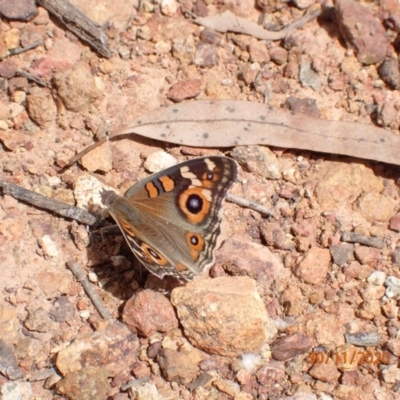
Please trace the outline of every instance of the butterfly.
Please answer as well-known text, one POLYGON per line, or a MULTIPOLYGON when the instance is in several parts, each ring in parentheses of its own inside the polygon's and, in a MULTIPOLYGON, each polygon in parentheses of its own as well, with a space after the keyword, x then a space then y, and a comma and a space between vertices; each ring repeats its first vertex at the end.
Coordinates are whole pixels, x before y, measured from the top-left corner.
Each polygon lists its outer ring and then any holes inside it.
POLYGON ((187 281, 192 279, 214 263, 213 254, 220 231, 221 207, 228 190, 237 179, 238 165, 233 159, 221 156, 210 156, 192 159, 156 173, 140 181, 129 188, 122 197, 111 191, 104 191, 102 195, 103 202, 118 225, 132 251, 143 265, 152 273, 161 278, 168 274, 187 281))

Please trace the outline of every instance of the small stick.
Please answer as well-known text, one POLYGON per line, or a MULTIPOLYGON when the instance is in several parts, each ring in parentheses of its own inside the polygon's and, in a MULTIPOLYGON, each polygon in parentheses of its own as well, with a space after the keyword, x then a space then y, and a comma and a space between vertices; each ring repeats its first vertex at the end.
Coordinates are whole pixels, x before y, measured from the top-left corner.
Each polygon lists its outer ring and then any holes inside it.
POLYGON ((82 286, 95 307, 103 318, 109 320, 113 319, 111 315, 108 311, 103 305, 101 300, 97 293, 94 290, 91 284, 86 277, 82 269, 77 262, 73 261, 68 261, 66 264, 76 278, 82 286))
POLYGON ((355 232, 344 231, 341 236, 342 241, 350 243, 357 243, 372 247, 378 248, 380 249, 384 248, 384 240, 381 238, 373 237, 369 237, 367 236, 354 233, 355 232))
POLYGON ((0 57, 0 61, 1 60, 10 56, 17 55, 25 52, 35 48, 41 44, 41 41, 37 41, 25 47, 18 48, 9 50, 8 54, 4 55, 6 56, 0 57))
POLYGON ((81 11, 66 0, 38 0, 36 2, 57 18, 65 25, 67 29, 74 33, 75 35, 88 44, 102 55, 107 58, 111 57, 111 52, 107 45, 107 36, 100 26, 96 24, 81 11))
POLYGON ((229 194, 226 196, 226 200, 244 207, 252 209, 262 214, 266 215, 270 215, 275 217, 275 213, 269 209, 256 202, 243 198, 229 194))
POLYGON ((48 83, 44 80, 34 75, 22 70, 17 70, 16 72, 16 76, 20 76, 24 77, 30 81, 32 81, 38 84, 39 85, 44 87, 48 85, 48 83))
POLYGON ((3 188, 3 193, 43 209, 52 211, 59 215, 72 219, 87 225, 94 225, 98 219, 93 215, 87 211, 70 205, 55 199, 50 198, 34 192, 23 188, 17 185, 0 180, 0 188, 3 188))

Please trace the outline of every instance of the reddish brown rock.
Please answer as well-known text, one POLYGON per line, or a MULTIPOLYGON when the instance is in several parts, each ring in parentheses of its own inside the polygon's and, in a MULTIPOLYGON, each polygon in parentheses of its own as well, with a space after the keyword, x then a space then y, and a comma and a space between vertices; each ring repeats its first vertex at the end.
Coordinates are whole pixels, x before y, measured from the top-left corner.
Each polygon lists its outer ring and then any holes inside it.
POLYGON ((256 243, 250 242, 239 235, 234 235, 227 239, 219 250, 217 256, 217 262, 224 263, 231 262, 238 268, 249 272, 252 276, 256 276, 259 283, 261 282, 266 285, 272 284, 272 282, 276 282, 280 285, 284 285, 289 276, 289 271, 283 265, 280 259, 265 246, 256 243))
POLYGON ((361 245, 355 247, 355 256, 358 261, 362 264, 367 264, 373 267, 375 267, 381 259, 381 255, 380 250, 372 247, 362 246, 361 245))
POLYGON ((77 112, 87 107, 97 99, 98 93, 94 79, 94 78, 89 69, 83 64, 78 64, 77 66, 63 72, 59 72, 54 75, 54 82, 57 88, 58 93, 64 104, 68 110, 77 112))
POLYGON ((7 0, 0 0, 0 15, 2 15, 6 18, 12 20, 28 21, 35 17, 39 13, 37 8, 34 0, 15 0, 11 1, 7 0))
POLYGON ((400 232, 400 214, 397 214, 390 219, 389 227, 392 231, 393 230, 397 232, 400 232))
POLYGON ((194 346, 210 353, 228 356, 237 356, 245 352, 259 352, 263 344, 271 340, 277 332, 272 320, 268 317, 265 306, 256 289, 255 281, 246 277, 230 277, 228 278, 218 278, 210 280, 200 280, 189 283, 185 286, 176 288, 172 291, 171 302, 176 307, 180 323, 183 325, 185 335, 194 346))
POLYGON ((131 329, 145 336, 150 336, 156 332, 166 332, 172 329, 177 328, 179 324, 172 306, 166 297, 161 293, 148 290, 140 290, 126 302, 123 312, 123 320, 131 329))
POLYGON ((320 284, 326 281, 326 276, 330 269, 330 264, 331 258, 329 250, 315 247, 313 247, 306 253, 302 259, 297 265, 295 269, 295 273, 297 277, 307 283, 314 284, 320 284))
POLYGON ((95 399, 107 399, 111 387, 108 381, 108 371, 102 368, 87 367, 75 372, 70 373, 63 379, 58 382, 56 386, 59 392, 67 395, 70 400, 95 399))
POLYGON ((186 384, 190 382, 195 379, 199 372, 198 368, 186 354, 169 349, 164 349, 160 351, 157 357, 157 361, 164 375, 168 381, 174 381, 178 382, 182 384, 186 384))
POLYGON ((108 376, 114 376, 132 367, 137 360, 137 356, 139 347, 139 341, 136 335, 130 332, 128 328, 120 323, 114 323, 107 328, 93 333, 87 333, 79 336, 67 347, 60 351, 57 355, 56 364, 59 371, 65 376, 73 372, 78 372, 84 368, 95 367, 103 368, 108 371, 108 376))
POLYGON ((278 340, 271 344, 272 356, 275 360, 284 361, 293 358, 300 354, 304 354, 310 350, 312 345, 311 341, 305 336, 298 333, 286 336, 278 340))
POLYGON ((30 91, 27 97, 27 108, 29 117, 41 127, 45 127, 49 125, 54 122, 57 114, 57 109, 51 94, 47 89, 43 89, 38 87, 33 87, 30 91))
POLYGON ((199 79, 186 79, 188 80, 183 80, 176 83, 171 87, 167 94, 168 98, 173 101, 178 102, 195 97, 200 94, 200 89, 203 82, 199 79))
POLYGON ((335 362, 330 358, 324 359, 324 362, 319 363, 319 362, 314 363, 310 370, 309 369, 309 374, 314 378, 320 380, 324 382, 336 382, 341 374, 336 367, 335 362))
POLYGON ((383 61, 386 55, 389 43, 386 34, 385 30, 380 21, 374 16, 370 10, 353 0, 336 0, 335 5, 336 17, 338 21, 341 32, 347 42, 349 42, 355 49, 358 60, 364 64, 375 64, 383 61))
POLYGON ((259 394, 264 394, 268 396, 268 398, 280 398, 283 393, 285 389, 289 384, 286 378, 286 373, 284 364, 282 362, 272 361, 266 365, 262 367, 256 372, 256 376, 259 383, 260 383, 259 394))

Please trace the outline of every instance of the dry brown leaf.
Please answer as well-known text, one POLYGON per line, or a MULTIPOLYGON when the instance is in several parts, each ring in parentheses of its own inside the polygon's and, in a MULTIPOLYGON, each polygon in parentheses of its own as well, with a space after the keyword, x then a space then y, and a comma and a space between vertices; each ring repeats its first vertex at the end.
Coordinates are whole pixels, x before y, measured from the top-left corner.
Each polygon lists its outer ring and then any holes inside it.
POLYGON ((280 40, 286 37, 289 32, 300 27, 301 26, 314 19, 321 13, 321 7, 317 4, 312 11, 280 31, 268 31, 257 24, 235 15, 231 11, 226 11, 222 13, 206 17, 195 17, 194 22, 205 27, 222 33, 229 32, 235 32, 249 35, 262 40, 280 40))
POLYGON ((134 133, 150 138, 177 144, 195 147, 214 147, 219 148, 259 144, 345 155, 400 165, 400 136, 375 126, 349 122, 329 121, 302 114, 295 114, 289 111, 272 107, 259 103, 229 100, 217 101, 193 101, 154 110, 139 117, 117 134, 125 134, 134 133))

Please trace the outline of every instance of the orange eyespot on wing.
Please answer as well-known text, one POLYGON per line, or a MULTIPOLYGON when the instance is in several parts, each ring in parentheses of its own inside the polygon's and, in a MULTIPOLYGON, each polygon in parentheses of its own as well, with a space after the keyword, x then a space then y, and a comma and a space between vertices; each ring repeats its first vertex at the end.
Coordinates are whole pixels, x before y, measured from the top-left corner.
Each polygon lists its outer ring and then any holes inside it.
POLYGON ((201 224, 204 220, 208 214, 211 207, 211 192, 207 189, 196 187, 190 187, 181 193, 178 200, 180 209, 185 215, 190 222, 194 224, 201 224))
POLYGON ((187 232, 186 235, 186 241, 189 247, 191 258, 196 262, 200 255, 200 253, 204 248, 204 239, 202 235, 197 233, 187 232))

